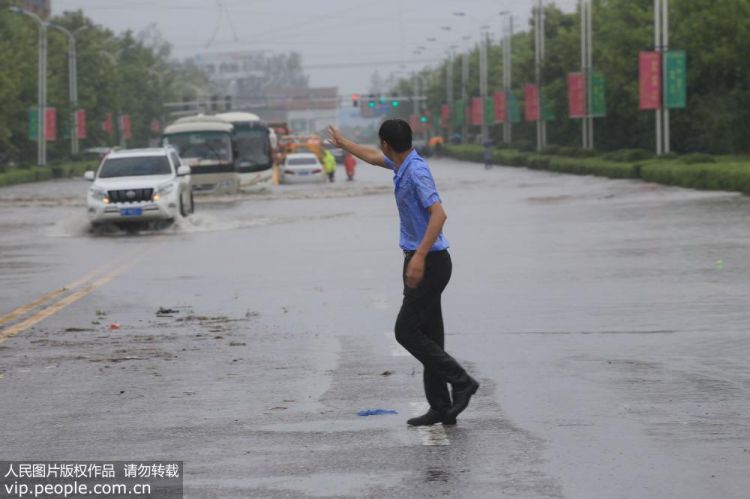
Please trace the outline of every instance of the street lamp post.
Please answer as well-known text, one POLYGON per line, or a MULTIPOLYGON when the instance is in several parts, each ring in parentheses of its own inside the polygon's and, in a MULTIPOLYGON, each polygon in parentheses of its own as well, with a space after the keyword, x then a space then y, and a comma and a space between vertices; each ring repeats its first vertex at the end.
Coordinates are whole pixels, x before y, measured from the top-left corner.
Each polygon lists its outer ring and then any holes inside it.
POLYGON ((33 19, 39 24, 38 61, 38 85, 37 122, 37 162, 40 167, 46 165, 46 116, 47 94, 47 30, 48 24, 35 14, 18 7, 10 7, 10 10, 15 13, 26 15, 33 19))
POLYGON ((586 95, 586 111, 585 115, 582 119, 582 144, 584 149, 594 149, 594 120, 592 114, 592 91, 591 87, 593 67, 592 7, 591 0, 580 0, 581 18, 581 68, 585 83, 586 95))
MULTIPOLYGON (((655 49, 659 53, 663 66, 664 62, 664 54, 668 51, 669 41, 669 15, 668 0, 654 0, 655 49)), ((664 77, 666 73, 662 67, 662 92, 659 107, 656 111, 656 147, 657 155, 667 154, 671 152, 670 141, 670 118, 669 111, 664 102, 664 77)))
POLYGON ((508 11, 504 11, 499 14, 507 18, 507 22, 504 28, 504 33, 502 50, 503 68, 503 90, 505 94, 506 102, 506 112, 505 121, 503 127, 503 141, 507 144, 512 143, 512 123, 510 113, 510 94, 512 90, 512 49, 513 27, 513 16, 508 11))
POLYGON ((543 93, 542 88, 543 84, 542 73, 542 68, 545 55, 544 18, 544 0, 537 0, 534 15, 535 49, 535 68, 537 89, 538 111, 539 114, 537 122, 537 150, 540 151, 546 146, 546 122, 544 121, 543 104, 543 93))
MULTIPOLYGON (((489 35, 487 32, 483 32, 480 36, 480 92, 480 98, 482 106, 481 139, 482 144, 488 140, 488 118, 486 111, 486 103, 488 96, 488 65, 487 56, 489 39, 489 35)), ((489 28, 488 26, 482 28, 489 28)))
POLYGON ((85 29, 89 26, 82 26, 72 32, 62 26, 52 23, 48 23, 48 27, 56 29, 62 32, 68 37, 69 43, 68 65, 69 79, 69 98, 71 109, 71 127, 70 131, 71 143, 71 154, 76 156, 79 152, 79 142, 76 116, 78 105, 78 89, 77 66, 76 34, 85 29))

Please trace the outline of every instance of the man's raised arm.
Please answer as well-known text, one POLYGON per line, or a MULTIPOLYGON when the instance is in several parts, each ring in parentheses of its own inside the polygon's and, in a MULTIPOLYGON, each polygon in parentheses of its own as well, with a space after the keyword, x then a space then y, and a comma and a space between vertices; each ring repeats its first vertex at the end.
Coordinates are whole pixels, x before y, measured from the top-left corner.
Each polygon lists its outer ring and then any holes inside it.
POLYGON ((384 154, 380 151, 374 148, 361 145, 354 142, 344 137, 338 129, 329 125, 328 131, 330 140, 333 145, 342 149, 352 154, 362 160, 370 164, 386 168, 384 154))

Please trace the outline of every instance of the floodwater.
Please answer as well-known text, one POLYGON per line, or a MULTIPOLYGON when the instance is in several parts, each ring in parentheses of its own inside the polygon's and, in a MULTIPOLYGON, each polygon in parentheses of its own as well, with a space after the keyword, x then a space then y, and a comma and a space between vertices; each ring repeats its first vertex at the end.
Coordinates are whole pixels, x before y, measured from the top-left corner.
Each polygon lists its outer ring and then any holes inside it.
POLYGON ((430 161, 445 205, 455 274, 443 297, 448 349, 482 381, 482 388, 455 428, 409 429, 404 420, 424 409, 419 365, 394 342, 391 332, 401 297, 397 218, 388 171, 359 164, 355 182, 338 179, 335 184, 282 186, 226 198, 199 198, 195 215, 162 232, 89 234, 83 204, 88 182, 68 180, 0 189, 0 315, 95 272, 121 269, 90 293, 0 345, 0 458, 52 459, 184 459, 187 497, 398 497, 745 498, 750 487, 750 338, 748 334, 750 199, 737 194, 692 191, 642 183, 499 168, 442 159, 430 161), (395 409, 400 414, 359 418, 356 411, 369 408, 395 409), (160 306, 174 310, 158 316, 160 306))

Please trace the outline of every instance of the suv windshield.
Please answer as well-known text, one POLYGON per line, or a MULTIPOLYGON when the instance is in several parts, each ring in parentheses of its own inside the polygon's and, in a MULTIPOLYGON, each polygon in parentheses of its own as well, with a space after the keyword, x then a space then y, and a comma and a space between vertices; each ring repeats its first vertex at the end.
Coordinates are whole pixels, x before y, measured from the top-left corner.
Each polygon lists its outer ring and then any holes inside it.
POLYGON ((169 162, 167 156, 145 156, 141 157, 114 158, 105 160, 99 173, 99 178, 108 178, 128 176, 167 175, 171 174, 172 170, 169 162))

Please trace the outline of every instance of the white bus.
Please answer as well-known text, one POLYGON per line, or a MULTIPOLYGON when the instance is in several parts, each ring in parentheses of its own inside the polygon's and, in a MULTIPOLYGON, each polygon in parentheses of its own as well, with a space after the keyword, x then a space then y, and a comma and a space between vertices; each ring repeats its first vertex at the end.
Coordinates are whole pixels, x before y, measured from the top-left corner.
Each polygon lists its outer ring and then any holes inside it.
POLYGON ((193 191, 197 193, 236 193, 239 188, 239 178, 236 168, 236 148, 233 135, 234 129, 233 125, 225 120, 211 116, 198 115, 179 119, 164 129, 162 136, 162 145, 175 147, 183 162, 192 168, 193 191))
POLYGON ((270 130, 266 123, 261 120, 257 115, 246 112, 226 112, 215 116, 233 125, 233 134, 236 154, 235 169, 238 174, 240 186, 242 188, 270 182, 272 177, 273 153, 270 130))

